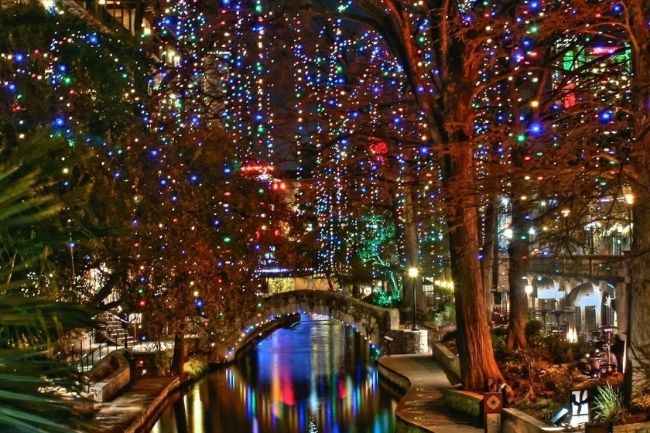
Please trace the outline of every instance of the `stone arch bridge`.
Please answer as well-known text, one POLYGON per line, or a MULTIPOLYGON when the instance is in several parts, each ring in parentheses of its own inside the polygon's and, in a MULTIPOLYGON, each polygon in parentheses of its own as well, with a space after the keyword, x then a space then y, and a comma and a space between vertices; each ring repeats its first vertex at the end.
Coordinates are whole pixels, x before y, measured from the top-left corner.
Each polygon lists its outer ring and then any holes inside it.
POLYGON ((399 309, 382 308, 351 297, 328 291, 314 290, 297 290, 268 295, 260 300, 261 306, 257 311, 256 317, 242 318, 243 332, 235 345, 229 351, 228 358, 232 358, 238 350, 255 340, 263 337, 274 331, 283 321, 288 316, 299 314, 317 314, 327 316, 354 328, 372 344, 379 345, 382 337, 399 328, 399 309))

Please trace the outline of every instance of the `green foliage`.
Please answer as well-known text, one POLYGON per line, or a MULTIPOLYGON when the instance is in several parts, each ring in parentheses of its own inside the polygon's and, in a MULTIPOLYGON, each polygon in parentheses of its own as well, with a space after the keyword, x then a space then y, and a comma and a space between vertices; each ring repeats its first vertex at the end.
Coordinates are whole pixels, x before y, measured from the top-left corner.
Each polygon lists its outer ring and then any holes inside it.
POLYGON ((395 306, 399 299, 394 299, 391 294, 383 290, 378 289, 373 292, 372 299, 372 304, 382 307, 387 308, 395 306))
POLYGON ((153 356, 153 364, 155 371, 157 375, 167 375, 170 369, 172 356, 171 351, 165 350, 159 347, 155 352, 153 356))
POLYGON ((599 422, 609 425, 614 424, 622 420, 624 416, 624 411, 622 394, 616 389, 609 384, 597 389, 596 394, 593 400, 593 409, 594 419, 599 422))
POLYGON ((357 254, 361 263, 370 265, 377 272, 381 273, 389 285, 385 290, 376 291, 373 297, 373 303, 383 307, 388 307, 396 305, 401 297, 403 283, 396 273, 398 258, 395 248, 396 236, 395 226, 385 215, 377 214, 368 214, 358 219, 359 244, 357 254))
POLYGON ((507 334, 507 327, 496 327, 491 330, 492 346, 496 356, 499 357, 503 357, 505 353, 507 348, 505 342, 507 334))
POLYGON ((542 321, 537 320, 531 320, 526 323, 525 329, 525 333, 527 341, 531 343, 535 343, 539 340, 541 336, 541 332, 544 326, 542 321))
POLYGON ((51 248, 59 246, 63 238, 57 234, 57 216, 65 207, 78 205, 85 194, 72 193, 68 196, 54 193, 51 175, 61 169, 57 159, 49 154, 57 150, 57 144, 38 134, 34 139, 23 141, 14 148, 0 147, 0 174, 0 293, 0 431, 59 432, 70 431, 61 423, 71 421, 70 410, 58 396, 67 389, 73 389, 74 374, 72 369, 52 358, 50 351, 55 340, 75 328, 90 327, 92 312, 78 306, 55 301, 49 294, 50 280, 41 276, 41 263, 51 248))
POLYGON ((443 302, 439 305, 434 314, 434 321, 437 326, 442 326, 446 324, 450 325, 455 324, 456 316, 456 312, 453 298, 453 294, 452 296, 442 296, 443 302))
POLYGON ((537 350, 542 358, 548 359, 550 362, 558 364, 574 362, 581 358, 584 354, 589 352, 589 348, 586 344, 581 342, 577 343, 572 343, 564 339, 557 335, 550 335, 540 340, 537 346, 537 350))
POLYGON ((183 371, 188 374, 191 379, 196 379, 202 376, 208 369, 208 362, 203 358, 192 357, 185 363, 183 367, 183 371))

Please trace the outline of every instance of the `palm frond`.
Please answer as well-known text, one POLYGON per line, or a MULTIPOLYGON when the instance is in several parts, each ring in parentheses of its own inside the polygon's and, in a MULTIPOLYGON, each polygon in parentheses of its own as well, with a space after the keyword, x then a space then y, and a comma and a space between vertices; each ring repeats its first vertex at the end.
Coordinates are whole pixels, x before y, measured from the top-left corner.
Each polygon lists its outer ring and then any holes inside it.
POLYGON ((49 139, 44 132, 11 149, 0 148, 0 432, 69 432, 72 412, 60 394, 62 390, 75 391, 76 374, 72 368, 53 356, 54 342, 71 330, 91 327, 93 312, 81 306, 59 302, 41 295, 47 280, 40 275, 38 264, 54 245, 63 245, 71 234, 60 230, 56 216, 64 209, 77 208, 86 200, 88 188, 80 188, 61 195, 56 189, 55 174, 61 170, 56 153, 61 151, 61 143, 49 139))

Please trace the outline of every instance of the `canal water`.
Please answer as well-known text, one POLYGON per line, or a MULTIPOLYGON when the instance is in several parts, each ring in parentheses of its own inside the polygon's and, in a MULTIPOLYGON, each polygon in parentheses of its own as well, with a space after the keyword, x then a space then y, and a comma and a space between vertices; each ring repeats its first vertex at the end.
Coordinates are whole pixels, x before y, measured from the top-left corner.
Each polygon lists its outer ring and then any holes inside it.
POLYGON ((292 327, 279 329, 251 349, 237 364, 211 373, 195 384, 167 407, 150 432, 155 433, 395 433, 394 413, 396 402, 390 392, 380 387, 377 369, 371 358, 369 345, 352 329, 325 318, 303 316, 300 322, 292 327))

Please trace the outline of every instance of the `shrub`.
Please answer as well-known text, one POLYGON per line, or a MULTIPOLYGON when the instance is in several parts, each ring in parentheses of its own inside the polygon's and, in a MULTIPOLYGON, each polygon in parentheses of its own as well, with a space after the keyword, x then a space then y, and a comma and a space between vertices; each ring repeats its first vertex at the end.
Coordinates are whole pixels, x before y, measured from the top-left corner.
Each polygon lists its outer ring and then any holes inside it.
POLYGON ((610 425, 622 420, 624 415, 624 412, 621 393, 610 385, 608 384, 603 387, 598 388, 593 403, 593 409, 594 419, 599 422, 610 425))
POLYGON ((630 403, 631 408, 636 411, 650 413, 650 394, 643 394, 633 398, 630 403))
POLYGON ((499 359, 505 359, 506 354, 507 350, 505 342, 506 336, 505 334, 497 333, 492 333, 492 345, 495 355, 499 359))
POLYGON ((575 362, 590 351, 587 344, 583 342, 575 343, 568 342, 557 335, 550 335, 542 340, 543 357, 555 364, 575 362))
POLYGON ((208 364, 206 360, 201 358, 196 358, 192 357, 186 362, 183 367, 183 371, 188 374, 190 378, 195 379, 201 376, 206 372, 208 368, 208 364))
POLYGON ((449 342, 455 340, 456 340, 456 330, 448 332, 447 333, 443 335, 440 341, 443 342, 449 342))
POLYGON ((529 343, 534 342, 540 338, 542 330, 544 326, 543 322, 536 320, 531 320, 526 323, 525 330, 525 336, 529 343))
POLYGON ((153 366, 157 375, 168 375, 169 373, 171 362, 171 352, 164 350, 157 350, 153 357, 153 366))

